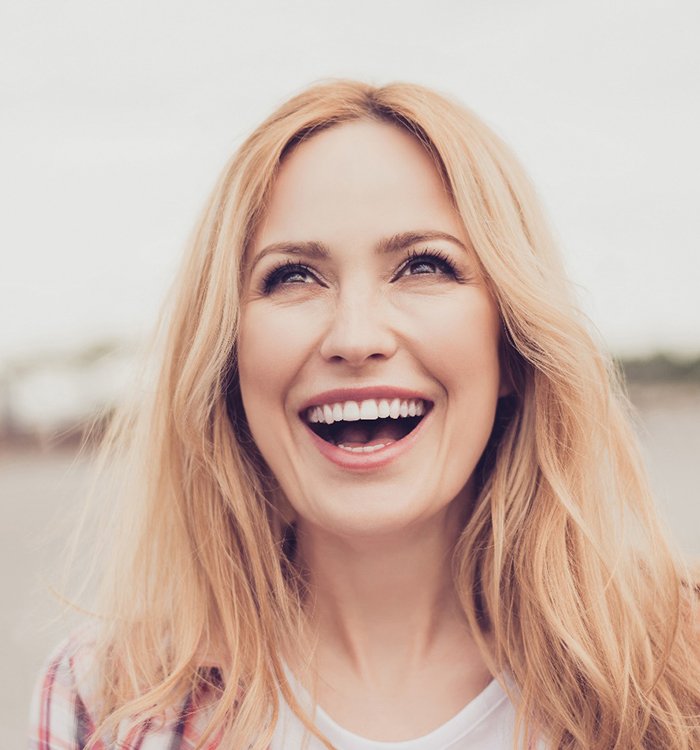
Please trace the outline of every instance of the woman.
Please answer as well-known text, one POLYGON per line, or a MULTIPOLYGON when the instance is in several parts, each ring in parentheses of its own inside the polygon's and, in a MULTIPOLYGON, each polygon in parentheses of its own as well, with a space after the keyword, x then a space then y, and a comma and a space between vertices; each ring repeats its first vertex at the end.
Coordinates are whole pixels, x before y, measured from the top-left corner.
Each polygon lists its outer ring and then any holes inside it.
POLYGON ((699 748, 700 670, 693 584, 663 542, 615 376, 591 338, 573 303, 555 248, 526 177, 502 143, 470 113, 425 88, 401 84, 378 88, 350 81, 314 87, 284 105, 252 134, 226 168, 199 224, 173 298, 156 389, 116 425, 111 447, 125 450, 129 465, 111 567, 104 581, 99 625, 67 641, 52 659, 36 693, 33 747, 234 748, 300 748, 307 729, 312 747, 365 748, 686 748, 699 748))

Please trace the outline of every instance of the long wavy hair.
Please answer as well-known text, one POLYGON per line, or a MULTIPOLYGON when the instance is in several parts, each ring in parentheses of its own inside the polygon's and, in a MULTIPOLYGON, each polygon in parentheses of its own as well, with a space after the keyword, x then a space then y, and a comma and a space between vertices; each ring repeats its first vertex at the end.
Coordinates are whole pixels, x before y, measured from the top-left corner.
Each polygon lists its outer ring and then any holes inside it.
POLYGON ((694 582, 667 544, 658 523, 617 373, 598 347, 575 304, 558 253, 527 177, 505 144, 472 113, 428 89, 403 83, 376 87, 348 80, 314 86, 287 102, 252 133, 225 168, 197 226, 163 321, 154 382, 115 420, 104 451, 124 480, 108 533, 112 543, 111 561, 102 579, 97 657, 101 731, 164 715, 190 694, 206 695, 209 722, 201 743, 222 736, 224 746, 266 748, 279 712, 277 688, 310 728, 287 683, 281 654, 304 639, 304 579, 295 566, 293 530, 286 521, 275 482, 250 437, 237 385, 237 337, 244 258, 286 153, 318 131, 361 118, 390 123, 411 133, 430 153, 461 218, 501 315, 505 363, 515 391, 500 403, 491 439, 479 465, 479 496, 453 553, 454 581, 466 619, 494 675, 508 674, 523 734, 541 733, 552 748, 599 750, 639 748, 687 750, 700 747, 700 655, 694 582))

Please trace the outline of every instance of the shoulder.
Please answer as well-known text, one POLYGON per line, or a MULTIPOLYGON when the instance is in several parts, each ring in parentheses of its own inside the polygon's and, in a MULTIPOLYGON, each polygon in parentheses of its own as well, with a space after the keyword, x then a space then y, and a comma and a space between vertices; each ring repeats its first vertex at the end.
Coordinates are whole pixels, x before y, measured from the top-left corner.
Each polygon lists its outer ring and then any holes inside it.
POLYGON ((40 673, 35 685, 30 715, 30 733, 29 750, 45 750, 82 748, 94 729, 88 705, 94 700, 94 679, 91 685, 90 677, 92 670, 94 645, 87 632, 72 635, 60 643, 50 655, 40 673))
MULTIPOLYGON (((99 676, 96 655, 96 638, 88 631, 82 631, 64 639, 46 661, 36 682, 31 706, 28 750, 82 750, 96 732, 100 708, 99 676)), ((196 746, 208 721, 208 711, 198 711, 189 695, 186 700, 162 720, 141 722, 125 721, 120 724, 114 737, 103 735, 96 739, 93 750, 109 750, 116 747, 134 750, 141 747, 156 750, 175 748, 187 750, 196 746)), ((207 747, 216 747, 215 741, 207 747)))

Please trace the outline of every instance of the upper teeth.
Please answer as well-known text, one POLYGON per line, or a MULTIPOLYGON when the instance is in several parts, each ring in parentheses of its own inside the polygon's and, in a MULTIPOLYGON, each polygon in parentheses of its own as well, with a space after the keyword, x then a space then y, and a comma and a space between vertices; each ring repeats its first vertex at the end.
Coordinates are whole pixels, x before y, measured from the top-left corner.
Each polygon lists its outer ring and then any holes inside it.
POLYGON ((396 399, 368 399, 360 402, 354 401, 349 401, 310 407, 307 411, 307 418, 309 422, 331 424, 335 422, 344 421, 374 420, 387 417, 395 419, 403 417, 424 415, 425 409, 425 402, 420 399, 396 399))

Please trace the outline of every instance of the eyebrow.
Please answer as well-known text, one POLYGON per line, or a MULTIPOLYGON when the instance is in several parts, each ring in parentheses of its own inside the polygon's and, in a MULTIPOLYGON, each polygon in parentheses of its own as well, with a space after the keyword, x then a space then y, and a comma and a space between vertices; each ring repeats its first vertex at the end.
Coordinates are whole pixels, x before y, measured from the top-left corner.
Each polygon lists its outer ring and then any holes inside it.
MULTIPOLYGON (((418 243, 439 240, 449 241, 467 252, 467 248, 463 242, 449 233, 438 231, 410 231, 395 234, 387 238, 382 239, 377 245, 376 249, 379 254, 393 254, 418 243)), ((263 248, 255 257, 251 266, 250 271, 266 256, 272 254, 286 254, 309 257, 315 259, 327 259, 331 254, 329 248, 323 243, 316 241, 305 241, 297 242, 285 241, 271 244, 263 248)))

